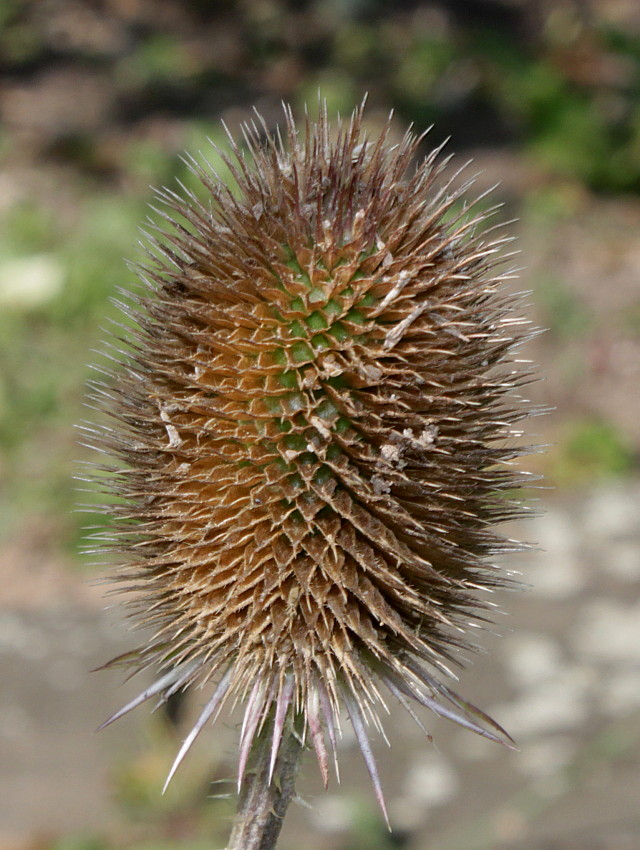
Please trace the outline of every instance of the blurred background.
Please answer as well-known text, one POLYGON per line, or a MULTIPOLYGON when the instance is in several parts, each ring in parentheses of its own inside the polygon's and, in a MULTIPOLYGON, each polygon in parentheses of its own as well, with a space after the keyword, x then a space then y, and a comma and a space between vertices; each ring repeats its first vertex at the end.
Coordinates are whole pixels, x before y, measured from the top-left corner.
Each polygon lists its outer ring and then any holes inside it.
POLYGON ((504 724, 522 747, 515 755, 426 716, 433 744, 395 710, 386 726, 393 747, 377 746, 394 832, 386 832, 349 731, 345 726, 342 785, 322 793, 310 758, 299 789, 308 806, 294 806, 282 835, 281 848, 344 850, 638 850, 640 843, 640 531, 638 524, 640 417, 640 8, 636 0, 253 0, 0 0, 0 678, 0 850, 160 850, 223 847, 234 803, 214 795, 229 793, 237 731, 232 718, 212 731, 194 750, 164 798, 159 792, 198 695, 170 716, 143 710, 96 736, 92 730, 140 687, 116 672, 88 673, 135 643, 118 609, 106 609, 96 570, 77 554, 88 524, 100 526, 100 515, 75 513, 74 462, 87 457, 72 426, 85 418, 84 385, 108 320, 118 314, 108 299, 133 281, 123 259, 136 257, 137 226, 147 217, 152 185, 195 184, 180 155, 207 149, 207 136, 224 147, 223 119, 234 134, 257 106, 271 127, 282 119, 281 101, 315 112, 319 90, 333 113, 347 113, 369 92, 368 122, 375 129, 394 108, 396 130, 433 126, 425 152, 448 137, 458 165, 472 158, 480 191, 500 181, 495 193, 522 249, 521 285, 531 292, 531 314, 548 331, 527 349, 546 375, 531 393, 555 412, 528 423, 532 439, 552 446, 527 464, 545 477, 544 514, 521 531, 542 548, 513 562, 533 589, 499 599, 509 614, 462 677, 462 692, 504 724))

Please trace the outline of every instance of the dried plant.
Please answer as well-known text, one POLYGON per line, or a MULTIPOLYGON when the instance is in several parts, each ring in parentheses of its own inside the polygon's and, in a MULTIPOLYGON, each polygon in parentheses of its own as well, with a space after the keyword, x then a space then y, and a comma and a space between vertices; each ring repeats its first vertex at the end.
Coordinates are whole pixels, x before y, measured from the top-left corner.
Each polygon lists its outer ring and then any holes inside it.
MULTIPOLYGON (((506 289, 504 238, 495 228, 479 227, 490 214, 459 202, 470 184, 454 189, 458 175, 445 179, 438 149, 409 173, 422 139, 410 133, 391 145, 389 123, 375 140, 364 134, 361 108, 333 134, 326 116, 306 124, 302 140, 286 110, 287 140, 272 136, 262 121, 245 129, 244 150, 233 144, 234 161, 224 158, 237 184, 235 193, 222 183, 208 164, 190 163, 203 185, 203 197, 165 190, 158 193, 168 229, 148 238, 149 260, 137 270, 147 290, 124 310, 137 326, 107 383, 95 387, 100 406, 116 421, 93 442, 119 461, 109 469, 115 521, 109 537, 123 567, 116 579, 129 594, 133 618, 152 635, 139 649, 111 662, 160 670, 158 680, 106 722, 111 722, 153 696, 163 700, 195 683, 209 690, 206 704, 176 758, 170 777, 202 728, 233 698, 245 705, 238 754, 243 829, 260 793, 287 805, 302 741, 313 746, 326 785, 342 707, 349 716, 380 802, 385 807, 367 732, 389 692, 415 717, 415 702, 489 739, 509 744, 507 732, 440 681, 468 642, 468 627, 484 623, 491 605, 482 594, 510 581, 491 561, 496 554, 521 548, 492 527, 523 512, 512 495, 525 480, 512 461, 527 450, 518 446, 515 424, 532 412, 517 391, 532 375, 513 354, 532 333, 521 313, 521 299, 506 289)), ((233 847, 270 847, 273 843, 252 843, 246 835, 234 839, 233 847)))

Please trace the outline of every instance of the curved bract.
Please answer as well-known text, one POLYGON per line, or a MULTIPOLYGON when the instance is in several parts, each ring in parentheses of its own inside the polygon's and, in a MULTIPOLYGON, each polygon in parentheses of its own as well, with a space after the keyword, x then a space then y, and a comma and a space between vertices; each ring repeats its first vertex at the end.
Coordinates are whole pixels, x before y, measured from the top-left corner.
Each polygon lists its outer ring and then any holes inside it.
POLYGON ((510 463, 525 450, 514 444, 515 424, 532 411, 516 392, 531 376, 513 354, 530 333, 517 297, 505 290, 503 237, 481 227, 487 216, 461 204, 435 152, 410 172, 421 140, 409 133, 397 144, 389 142, 390 124, 373 140, 366 138, 360 109, 333 133, 324 114, 299 136, 288 111, 285 144, 261 126, 246 129, 244 150, 234 146, 235 193, 222 184, 207 164, 192 164, 204 187, 200 195, 160 192, 168 230, 150 241, 150 261, 138 271, 148 288, 128 310, 137 325, 111 382, 99 389, 100 404, 118 423, 103 430, 99 445, 119 461, 109 480, 120 499, 110 537, 125 566, 119 575, 137 621, 151 629, 153 638, 121 661, 160 668, 161 678, 114 718, 154 695, 161 698, 196 682, 212 692, 178 757, 179 762, 199 731, 230 697, 245 701, 240 739, 240 777, 257 734, 269 718, 273 765, 287 716, 301 713, 326 783, 341 705, 346 708, 381 800, 366 731, 389 691, 411 710, 413 700, 493 740, 510 741, 503 730, 436 678, 467 644, 467 627, 484 621, 489 606, 481 594, 509 581, 491 558, 520 546, 497 535, 493 525, 521 514, 512 493, 525 479, 510 463))

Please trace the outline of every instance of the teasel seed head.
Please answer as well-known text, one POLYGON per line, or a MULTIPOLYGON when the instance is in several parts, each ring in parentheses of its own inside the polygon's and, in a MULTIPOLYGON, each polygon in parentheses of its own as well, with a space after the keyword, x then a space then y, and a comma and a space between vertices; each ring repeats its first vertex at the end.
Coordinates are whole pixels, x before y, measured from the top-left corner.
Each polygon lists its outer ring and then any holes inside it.
POLYGON ((253 742, 267 737, 272 771, 285 727, 294 716, 314 750, 326 785, 343 707, 350 719, 380 801, 384 805, 367 732, 391 693, 413 716, 416 702, 487 738, 510 745, 508 733, 442 682, 469 642, 469 628, 485 623, 492 607, 483 594, 511 581, 492 559, 520 545, 499 535, 494 524, 522 515, 512 493, 526 481, 513 460, 528 450, 518 445, 517 423, 533 411, 518 390, 533 377, 515 354, 532 332, 521 313, 521 300, 505 286, 505 236, 483 223, 491 213, 460 202, 469 185, 454 189, 457 174, 447 179, 438 149, 411 170, 422 139, 410 133, 392 145, 390 123, 372 140, 365 134, 361 107, 333 133, 325 111, 299 135, 286 108, 286 141, 270 134, 262 120, 245 128, 243 150, 231 140, 234 159, 223 157, 237 184, 235 193, 222 183, 208 164, 190 160, 204 191, 159 192, 163 227, 148 237, 148 260, 137 269, 146 290, 123 308, 135 324, 107 382, 95 385, 98 404, 116 423, 102 428, 93 443, 117 461, 108 468, 114 520, 107 547, 122 565, 115 580, 130 596, 131 616, 151 635, 138 649, 112 662, 159 670, 157 681, 108 720, 108 724, 150 698, 163 699, 194 684, 205 688, 208 700, 175 760, 170 777, 200 731, 231 700, 241 700, 245 711, 239 741, 239 776, 241 781, 253 742))

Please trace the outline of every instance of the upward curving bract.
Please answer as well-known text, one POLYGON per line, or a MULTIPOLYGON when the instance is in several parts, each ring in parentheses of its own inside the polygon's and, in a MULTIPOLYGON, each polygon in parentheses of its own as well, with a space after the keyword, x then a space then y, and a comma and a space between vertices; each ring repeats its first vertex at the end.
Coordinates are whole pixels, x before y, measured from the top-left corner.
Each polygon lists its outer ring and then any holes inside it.
POLYGON ((273 765, 285 722, 292 713, 302 717, 326 784, 341 706, 346 708, 381 800, 366 731, 389 691, 410 710, 413 700, 493 740, 510 741, 504 730, 436 678, 467 644, 467 627, 484 620, 488 606, 478 595, 509 580, 491 561, 495 554, 520 547, 498 535, 492 526, 522 513, 509 496, 524 480, 510 462, 525 450, 514 444, 515 424, 532 411, 516 392, 531 377, 513 353, 531 333, 499 271, 505 239, 480 226, 488 213, 473 214, 443 177, 436 150, 410 173, 421 140, 409 133, 396 145, 389 141, 390 125, 375 139, 366 138, 360 109, 334 135, 324 114, 299 137, 288 110, 286 143, 270 135, 263 126, 247 128, 243 150, 234 145, 236 192, 225 187, 207 165, 192 164, 204 187, 200 196, 160 192, 168 231, 151 240, 150 262, 138 271, 149 289, 129 308, 137 327, 112 379, 96 389, 101 406, 117 421, 96 442, 120 462, 112 469, 111 488, 120 498, 110 539, 125 565, 118 578, 130 592, 134 618, 152 630, 153 638, 119 661, 161 669, 160 679, 112 719, 154 696, 162 699, 196 682, 211 689, 207 704, 179 754, 174 769, 205 723, 233 696, 245 701, 239 754, 241 778, 252 743, 268 719, 273 765))

